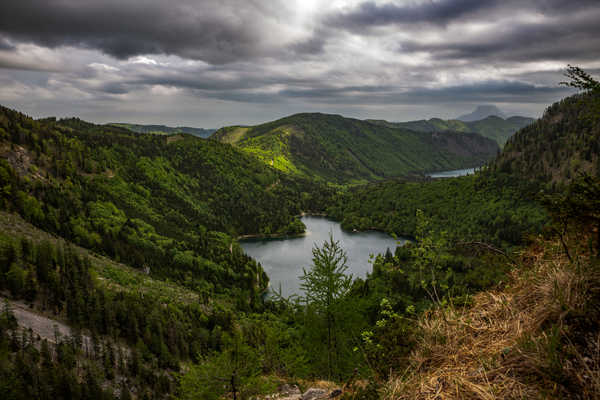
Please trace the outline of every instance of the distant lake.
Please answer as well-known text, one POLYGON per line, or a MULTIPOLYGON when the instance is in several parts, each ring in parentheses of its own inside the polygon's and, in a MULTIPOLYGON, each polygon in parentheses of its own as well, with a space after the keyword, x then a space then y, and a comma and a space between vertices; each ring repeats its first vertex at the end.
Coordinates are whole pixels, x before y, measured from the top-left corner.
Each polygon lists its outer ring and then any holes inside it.
POLYGON ((246 253, 256 259, 260 263, 270 279, 271 289, 278 290, 281 285, 282 294, 287 297, 293 294, 301 295, 299 276, 303 275, 303 267, 308 270, 312 264, 312 249, 315 244, 321 246, 329 237, 330 232, 333 233, 334 240, 338 240, 348 256, 348 268, 347 273, 351 273, 354 277, 365 277, 367 273, 372 271, 372 266, 369 262, 371 254, 384 254, 388 248, 394 252, 397 245, 403 244, 407 241, 403 239, 396 240, 387 234, 378 231, 350 232, 342 230, 340 224, 325 217, 305 216, 300 218, 307 228, 307 235, 300 237, 281 239, 250 239, 239 241, 246 253))
POLYGON ((469 169, 464 169, 445 171, 437 172, 429 174, 428 175, 429 177, 436 178, 445 178, 462 176, 474 174, 476 168, 467 168, 469 169))

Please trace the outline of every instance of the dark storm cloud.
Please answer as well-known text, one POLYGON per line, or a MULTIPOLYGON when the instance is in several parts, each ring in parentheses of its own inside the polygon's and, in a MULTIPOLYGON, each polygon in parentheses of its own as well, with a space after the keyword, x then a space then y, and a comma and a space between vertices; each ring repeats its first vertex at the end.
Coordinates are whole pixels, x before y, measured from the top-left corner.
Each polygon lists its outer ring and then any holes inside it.
POLYGON ((523 82, 515 81, 502 81, 491 80, 472 84, 435 88, 417 88, 407 89, 385 86, 353 86, 338 88, 328 87, 286 90, 279 93, 281 96, 317 100, 326 103, 359 104, 436 104, 452 102, 470 102, 475 101, 504 102, 508 100, 518 101, 522 97, 534 102, 546 102, 548 97, 570 92, 571 90, 556 86, 537 86, 523 82))
POLYGON ((315 34, 314 36, 302 41, 294 43, 289 46, 289 50, 293 53, 297 53, 305 55, 313 55, 322 54, 324 51, 324 47, 327 41, 327 40, 324 36, 315 34))
POLYGON ((427 52, 437 59, 483 59, 509 61, 526 61, 543 59, 564 60, 569 61, 574 59, 583 60, 598 60, 600 56, 600 8, 584 14, 579 14, 571 17, 565 16, 562 20, 549 23, 525 24, 516 24, 507 29, 485 32, 471 36, 465 35, 459 38, 453 38, 441 43, 430 43, 414 41, 408 41, 401 44, 398 50, 402 52, 416 52, 423 51, 427 52))
POLYGON ((60 72, 60 68, 52 63, 47 63, 34 59, 24 59, 18 56, 14 48, 8 48, 3 51, 0 48, 0 69, 8 70, 33 71, 60 72))
POLYGON ((122 83, 107 83, 98 88, 98 91, 104 93, 117 95, 124 94, 128 93, 130 91, 127 85, 122 83))
POLYGON ((328 18, 328 22, 336 26, 353 30, 383 25, 428 22, 426 23, 442 24, 495 5, 496 1, 492 0, 445 0, 438 2, 427 2, 410 5, 400 5, 391 3, 378 5, 374 2, 364 2, 354 9, 336 15, 332 15, 328 18))
POLYGON ((374 93, 385 93, 395 89, 389 86, 375 85, 356 86, 336 87, 332 87, 325 85, 320 87, 313 85, 309 88, 297 88, 282 90, 278 94, 284 97, 314 99, 332 99, 340 97, 352 97, 356 99, 358 97, 371 95, 374 93))
MULTIPOLYGON (((246 123, 314 108, 352 113, 362 109, 360 116, 377 109, 380 117, 425 109, 429 116, 441 115, 461 104, 466 110, 474 104, 518 103, 533 114, 569 92, 557 85, 567 62, 593 72, 600 61, 600 0, 436 0, 342 1, 261 0, 0 0, 0 101, 33 108, 36 114, 47 108, 73 115, 73 110, 86 110, 87 115, 111 116, 132 113, 154 120, 183 115, 190 125, 197 117, 198 108, 206 107, 207 126, 228 124, 227 113, 234 118, 251 118, 246 123)), ((416 119, 420 115, 408 115, 406 119, 416 119)))
POLYGON ((68 0, 5 0, 0 3, 0 33, 17 41, 35 43, 46 47, 75 46, 96 49, 120 59, 142 54, 173 54, 184 58, 202 60, 212 63, 223 63, 242 58, 248 58, 270 52, 264 44, 264 29, 268 29, 268 22, 285 9, 283 4, 273 1, 268 9, 253 1, 218 0, 210 1, 173 1, 151 0, 118 1, 68 0))
POLYGON ((178 88, 212 91, 245 90, 256 89, 275 84, 289 84, 300 80, 265 74, 254 75, 245 70, 236 70, 232 77, 225 79, 217 79, 214 74, 219 74, 219 69, 211 70, 207 71, 191 71, 174 73, 169 71, 158 73, 140 73, 126 82, 132 86, 139 85, 144 85, 148 86, 159 85, 178 88))
MULTIPOLYGON (((173 80, 156 78, 144 81, 144 84, 170 86, 189 91, 204 97, 228 101, 270 104, 279 104, 299 100, 317 104, 376 105, 443 104, 453 102, 505 102, 525 100, 534 103, 547 103, 549 97, 555 98, 561 95, 565 95, 573 91, 555 84, 551 86, 535 85, 518 81, 504 81, 490 80, 471 84, 434 88, 412 88, 408 89, 386 85, 372 85, 333 87, 320 81, 304 82, 304 86, 295 87, 293 80, 286 82, 282 78, 278 82, 289 88, 275 91, 264 91, 260 89, 265 85, 255 82, 248 84, 223 84, 183 79, 173 80)), ((109 89, 111 94, 129 85, 117 85, 103 88, 105 90, 109 89)))
POLYGON ((539 102, 546 103, 548 97, 557 94, 571 92, 570 90, 557 85, 553 86, 536 86, 525 82, 515 81, 502 81, 491 80, 467 85, 460 85, 442 88, 432 88, 414 89, 405 94, 414 102, 429 102, 434 101, 443 103, 457 101, 467 102, 478 101, 504 102, 509 101, 517 102, 521 99, 526 99, 530 102, 539 102))
POLYGON ((531 10, 546 15, 561 15, 580 11, 586 8, 597 8, 599 0, 575 0, 571 1, 559 0, 442 0, 438 1, 426 1, 408 5, 393 3, 378 4, 372 1, 366 1, 351 9, 327 16, 327 22, 339 28, 354 31, 359 31, 394 24, 421 24, 444 25, 474 18, 497 17, 503 15, 515 15, 525 10, 531 10))
POLYGON ((29 71, 42 70, 46 70, 46 69, 37 65, 30 63, 23 62, 19 60, 16 60, 11 57, 7 57, 1 54, 0 55, 0 69, 6 69, 11 70, 9 69, 29 71))

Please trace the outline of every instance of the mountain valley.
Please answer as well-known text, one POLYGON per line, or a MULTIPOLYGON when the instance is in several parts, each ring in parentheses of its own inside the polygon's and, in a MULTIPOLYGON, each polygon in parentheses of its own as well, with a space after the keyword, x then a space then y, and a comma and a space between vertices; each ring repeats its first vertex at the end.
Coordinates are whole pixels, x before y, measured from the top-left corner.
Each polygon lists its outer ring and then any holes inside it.
POLYGON ((458 389, 467 399, 494 392, 498 397, 596 398, 600 391, 597 380, 600 362, 595 344, 599 333, 598 227, 600 114, 599 91, 586 89, 549 107, 540 120, 491 117, 472 122, 434 120, 399 123, 352 119, 330 114, 297 114, 262 125, 222 127, 208 140, 184 132, 144 133, 120 126, 94 124, 79 119, 33 118, 9 108, 0 108, 0 295, 5 302, 0 315, 0 394, 6 399, 65 397, 92 399, 133 398, 185 399, 266 398, 276 393, 316 393, 360 399, 430 399, 442 393, 450 399, 458 389), (334 237, 316 244, 299 280, 303 294, 284 296, 273 287, 262 265, 244 252, 239 240, 248 236, 277 240, 285 256, 286 240, 311 238, 300 217, 308 213, 337 220, 348 233, 369 230, 407 238, 406 243, 370 257, 367 276, 349 276, 346 253, 334 237), (474 175, 432 180, 427 171, 482 166, 474 175))

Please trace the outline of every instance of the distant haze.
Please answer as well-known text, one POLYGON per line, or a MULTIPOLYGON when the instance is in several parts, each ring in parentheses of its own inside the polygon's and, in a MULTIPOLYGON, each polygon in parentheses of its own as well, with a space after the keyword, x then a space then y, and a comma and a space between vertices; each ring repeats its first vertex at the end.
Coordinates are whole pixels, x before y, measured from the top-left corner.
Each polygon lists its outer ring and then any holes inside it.
POLYGON ((254 124, 301 112, 327 112, 353 117, 403 121, 435 117, 449 119, 469 113, 481 104, 497 106, 509 115, 539 116, 547 106, 574 91, 557 85, 567 64, 579 65, 595 75, 600 69, 600 2, 596 0, 410 0, 180 0, 174 3, 162 0, 5 0, 0 2, 0 104, 37 116, 76 116, 98 123, 120 121, 177 126, 218 127, 237 124, 254 124))
POLYGON ((497 116, 504 119, 508 116, 497 107, 493 105, 480 105, 472 112, 468 114, 462 115, 456 118, 459 120, 467 122, 480 120, 485 118, 489 116, 497 116))
POLYGON ((119 126, 130 130, 135 132, 142 133, 169 134, 167 135, 182 133, 190 134, 198 137, 207 138, 217 130, 215 129, 210 129, 190 127, 172 127, 161 125, 145 125, 126 123, 112 123, 111 125, 119 126))

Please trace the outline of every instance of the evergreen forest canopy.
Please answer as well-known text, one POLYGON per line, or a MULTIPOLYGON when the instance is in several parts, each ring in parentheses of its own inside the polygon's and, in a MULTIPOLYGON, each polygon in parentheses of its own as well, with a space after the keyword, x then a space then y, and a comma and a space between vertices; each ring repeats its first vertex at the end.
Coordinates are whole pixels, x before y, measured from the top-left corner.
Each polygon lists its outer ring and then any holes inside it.
MULTIPOLYGON (((398 377, 406 370, 418 375, 438 366, 445 346, 455 355, 450 330, 462 324, 449 320, 456 310, 479 306, 477 292, 491 288, 501 292, 511 270, 536 282, 548 281, 553 275, 530 268, 549 254, 558 278, 573 277, 569 297, 557 294, 546 310, 559 310, 524 337, 476 367, 490 373, 509 364, 504 380, 524 378, 522 389, 539 388, 551 398, 594 398, 600 391, 594 380, 600 364, 592 344, 598 333, 598 225, 600 96, 597 82, 583 71, 570 66, 568 78, 582 92, 549 107, 543 118, 514 135, 494 161, 474 176, 437 180, 421 177, 381 180, 420 171, 471 166, 488 159, 499 149, 495 142, 472 133, 424 132, 321 114, 300 114, 260 126, 223 128, 209 141, 185 134, 161 135, 139 133, 118 126, 96 125, 77 119, 35 120, 8 108, 0 108, 0 295, 6 300, 0 311, 0 397, 8 399, 49 398, 112 399, 172 398, 189 399, 248 398, 276 392, 281 383, 307 384, 324 378, 344 386, 342 396, 360 399, 418 397, 410 378, 398 377), (236 240, 241 234, 282 235, 302 233, 301 212, 326 213, 350 229, 375 229, 414 237, 414 243, 374 256, 368 278, 351 280, 345 275, 345 257, 335 238, 316 249, 302 278, 307 291, 306 299, 267 297, 268 277, 257 262, 244 254, 236 240), (71 334, 41 335, 22 323, 24 309, 68 326, 71 334), (575 371, 583 364, 591 371, 585 378, 575 371), (410 150, 393 160, 391 153, 401 148, 410 150), (364 185, 345 186, 340 183, 374 180, 364 185)), ((493 388, 499 394, 506 386, 493 388)))
POLYGON ((548 108, 542 118, 518 132, 509 139, 503 151, 492 164, 493 168, 503 172, 511 173, 515 171, 532 180, 544 183, 550 186, 570 181, 582 173, 597 175, 600 168, 600 160, 598 156, 600 152, 600 110, 598 98, 598 89, 566 98, 548 108))
MULTIPOLYGON (((242 234, 298 233, 305 229, 296 216, 303 210, 321 211, 331 190, 297 178, 291 178, 272 169, 231 147, 189 136, 169 136, 143 135, 117 128, 93 125, 76 119, 56 121, 35 121, 19 113, 2 108, 0 132, 3 136, 2 153, 6 155, 0 166, 5 183, 2 198, 5 209, 17 211, 29 221, 43 229, 57 234, 78 244, 139 268, 147 266, 155 273, 195 286, 220 287, 229 285, 240 288, 236 281, 249 272, 252 279, 259 280, 262 274, 253 261, 243 255, 233 239, 242 234)), ((267 283, 263 278, 261 284, 255 283, 259 292, 267 283)))

